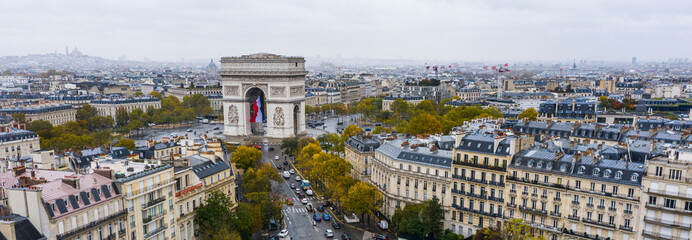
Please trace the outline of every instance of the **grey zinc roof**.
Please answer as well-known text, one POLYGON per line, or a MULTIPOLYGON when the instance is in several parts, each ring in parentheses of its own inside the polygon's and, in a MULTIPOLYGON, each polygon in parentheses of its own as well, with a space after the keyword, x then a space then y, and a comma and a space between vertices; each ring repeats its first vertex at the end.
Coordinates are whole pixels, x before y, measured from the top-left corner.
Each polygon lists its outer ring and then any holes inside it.
POLYGON ((565 131, 570 131, 572 130, 574 125, 573 123, 559 122, 555 122, 548 128, 552 130, 565 131))
POLYGON ((442 150, 431 151, 427 146, 420 146, 414 149, 410 148, 411 144, 421 144, 420 141, 413 139, 409 139, 409 145, 405 147, 401 147, 401 144, 405 141, 402 139, 397 139, 383 144, 376 150, 394 160, 438 167, 445 168, 451 168, 452 160, 452 151, 442 150))
POLYGON ((224 161, 218 161, 215 163, 211 161, 207 161, 207 162, 193 166, 193 172, 201 179, 205 178, 223 171, 228 169, 231 167, 224 161))

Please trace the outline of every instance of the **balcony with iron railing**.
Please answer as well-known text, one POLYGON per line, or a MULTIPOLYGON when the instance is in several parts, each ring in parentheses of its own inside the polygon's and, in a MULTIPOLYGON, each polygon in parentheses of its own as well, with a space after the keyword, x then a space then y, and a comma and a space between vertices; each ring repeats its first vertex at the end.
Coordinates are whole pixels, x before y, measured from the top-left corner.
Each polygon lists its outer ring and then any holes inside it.
POLYGON ((87 224, 83 226, 57 235, 56 238, 59 240, 66 239, 74 236, 78 234, 101 225, 115 220, 119 218, 124 217, 129 213, 125 210, 124 210, 117 212, 106 217, 95 221, 90 222, 87 224))
POLYGON ((617 226, 613 223, 607 223, 602 221, 598 221, 593 219, 582 218, 582 222, 592 224, 601 226, 615 229, 616 227, 617 226))
POLYGON ((145 223, 145 224, 157 219, 158 219, 166 215, 167 211, 166 210, 162 210, 164 211, 157 213, 154 215, 148 216, 144 215, 142 219, 143 223, 145 223))
POLYGON ((632 232, 633 230, 633 228, 631 226, 619 225, 619 229, 632 232))
POLYGON ((491 180, 492 181, 488 181, 488 184, 500 187, 505 187, 505 183, 504 182, 500 182, 491 180))
POLYGON ((526 222, 527 225, 534 228, 539 229, 541 229, 546 231, 557 232, 555 233, 560 232, 560 229, 556 227, 553 227, 547 226, 543 224, 531 222, 526 222))
POLYGON ((664 174, 659 176, 653 175, 647 175, 647 177, 655 178, 660 179, 674 181, 678 181, 684 183, 692 183, 692 178, 682 177, 678 179, 679 178, 671 178, 668 176, 670 175, 664 174))
POLYGON ((611 207, 609 207, 608 210, 613 212, 617 211, 617 208, 611 207))
POLYGON ((643 230, 642 233, 645 236, 652 237, 660 239, 677 240, 686 240, 689 238, 683 238, 678 235, 679 236, 675 236, 662 233, 659 231, 651 231, 643 230))
POLYGON ((547 215, 547 211, 538 209, 532 208, 521 206, 518 208, 523 211, 528 211, 536 214, 543 215, 547 215))
POLYGON ((573 220, 579 221, 580 219, 581 218, 575 215, 568 215, 568 219, 573 220))
POLYGON ((591 235, 585 232, 582 233, 576 232, 572 229, 564 228, 562 230, 563 233, 581 238, 599 240, 599 236, 598 238, 597 235, 591 235))
POLYGON ((651 188, 647 189, 647 191, 649 194, 653 194, 658 195, 676 197, 683 198, 692 199, 692 194, 683 191, 671 192, 673 191, 668 191, 664 189, 652 189, 651 188))
POLYGON ((550 211, 549 215, 557 217, 561 217, 561 216, 560 212, 558 212, 550 211))
POLYGON ((483 169, 488 169, 492 170, 505 172, 506 171, 506 167, 495 166, 482 164, 478 163, 474 163, 470 161, 463 161, 455 160, 457 161, 453 161, 453 164, 471 167, 483 169))
POLYGON ((156 205, 160 203, 165 201, 165 196, 161 196, 161 197, 154 199, 152 199, 147 202, 143 204, 142 203, 142 208, 145 209, 156 205))
POLYGON ((143 189, 137 189, 130 192, 126 192, 125 195, 129 198, 137 196, 141 194, 147 193, 153 191, 170 184, 173 184, 173 181, 169 180, 162 180, 157 184, 145 186, 145 188, 143 189))
POLYGON ((655 224, 663 224, 671 227, 675 227, 689 229, 692 227, 692 224, 688 222, 686 223, 685 223, 681 221, 670 220, 659 218, 654 217, 646 216, 644 220, 647 222, 655 224))
POLYGON ((164 224, 155 229, 150 231, 144 235, 144 239, 148 239, 152 237, 157 235, 159 233, 167 229, 167 225, 165 224, 164 224))

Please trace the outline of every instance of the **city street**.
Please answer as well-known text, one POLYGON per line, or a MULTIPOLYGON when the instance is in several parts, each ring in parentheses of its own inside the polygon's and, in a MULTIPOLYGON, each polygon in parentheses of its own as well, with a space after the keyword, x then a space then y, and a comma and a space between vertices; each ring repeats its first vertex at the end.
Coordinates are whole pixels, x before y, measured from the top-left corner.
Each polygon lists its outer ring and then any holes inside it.
MULTIPOLYGON (((341 229, 333 229, 332 222, 337 221, 331 211, 327 209, 323 212, 315 210, 312 212, 307 211, 306 204, 301 203, 294 189, 289 188, 291 183, 296 184, 296 188, 300 188, 300 182, 295 180, 295 176, 300 176, 298 171, 287 180, 277 183, 273 183, 272 191, 279 194, 283 199, 292 198, 294 203, 292 206, 284 205, 282 211, 284 215, 284 223, 291 239, 327 239, 325 232, 326 229, 331 229, 334 234, 334 239, 340 239, 342 233, 344 232, 349 235, 353 239, 362 239, 363 235, 362 231, 345 226, 343 222, 339 222, 341 225, 341 229), (320 216, 325 213, 329 214, 331 219, 328 221, 318 221, 313 226, 313 214, 319 214, 320 216)), ((263 154, 262 163, 269 163, 280 172, 287 171, 292 168, 292 164, 283 165, 283 157, 281 157, 281 151, 277 145, 274 151, 269 151, 266 145, 263 149, 263 154), (281 159, 278 161, 274 161, 275 155, 279 155, 281 159), (278 165, 282 169, 277 169, 278 165)), ((315 208, 322 203, 322 199, 314 196, 305 196, 308 200, 315 208)), ((279 231, 272 231, 272 236, 275 236, 279 231)), ((301 193, 305 194, 303 190, 301 193)))

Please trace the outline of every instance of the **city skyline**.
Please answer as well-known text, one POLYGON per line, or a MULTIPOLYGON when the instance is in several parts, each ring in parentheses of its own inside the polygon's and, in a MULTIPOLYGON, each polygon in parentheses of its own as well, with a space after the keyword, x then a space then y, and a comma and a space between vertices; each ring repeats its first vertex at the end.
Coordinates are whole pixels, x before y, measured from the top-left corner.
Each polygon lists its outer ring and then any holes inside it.
POLYGON ((453 2, 449 1, 391 1, 373 2, 363 1, 335 2, 306 1, 295 3, 263 1, 219 3, 215 2, 190 3, 182 1, 166 2, 149 1, 145 2, 129 1, 98 3, 83 1, 58 2, 46 1, 33 2, 9 1, 0 4, 0 20, 9 24, 4 28, 6 35, 0 42, 2 55, 18 55, 63 52, 66 44, 71 49, 75 46, 89 55, 115 59, 125 55, 130 60, 177 61, 184 59, 202 59, 265 52, 308 57, 448 61, 563 61, 578 59, 628 62, 636 56, 638 62, 654 62, 677 58, 689 58, 691 51, 685 41, 692 36, 692 15, 686 12, 692 3, 679 1, 656 2, 638 1, 569 1, 565 2, 533 1, 518 3, 507 1, 478 2, 474 1, 453 2))

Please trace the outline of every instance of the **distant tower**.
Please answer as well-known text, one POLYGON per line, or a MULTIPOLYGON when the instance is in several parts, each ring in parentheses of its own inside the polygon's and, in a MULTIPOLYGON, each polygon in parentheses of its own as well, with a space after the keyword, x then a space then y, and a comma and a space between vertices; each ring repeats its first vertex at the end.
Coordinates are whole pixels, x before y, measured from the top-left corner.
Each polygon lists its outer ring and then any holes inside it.
POLYGON ((210 62, 207 67, 207 70, 211 72, 216 72, 218 69, 212 58, 210 62))
POLYGON ((574 59, 573 62, 573 69, 576 69, 576 59, 574 59))
POLYGON ((632 57, 632 65, 636 65, 636 60, 638 59, 636 57, 632 57))
POLYGON ((65 51, 65 55, 69 55, 69 50, 67 45, 66 44, 65 51))

